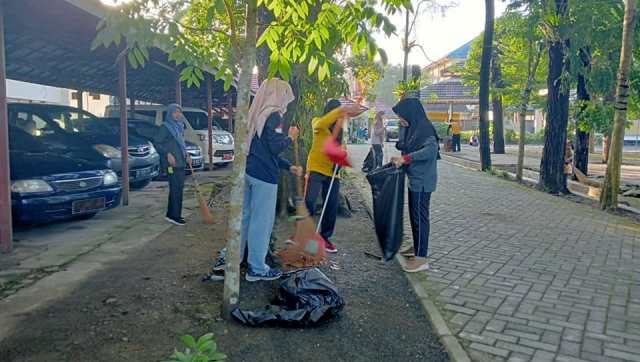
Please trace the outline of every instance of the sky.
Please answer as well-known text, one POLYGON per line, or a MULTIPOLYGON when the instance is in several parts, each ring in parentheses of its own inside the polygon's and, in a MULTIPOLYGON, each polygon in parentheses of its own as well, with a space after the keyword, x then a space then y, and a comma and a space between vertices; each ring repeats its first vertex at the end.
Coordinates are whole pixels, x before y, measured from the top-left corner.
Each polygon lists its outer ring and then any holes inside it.
MULTIPOLYGON (((458 5, 447 10, 443 17, 441 13, 435 14, 425 14, 418 19, 416 27, 416 38, 423 47, 431 61, 426 58, 420 49, 414 47, 409 57, 409 64, 417 64, 425 66, 451 52, 480 34, 484 28, 485 6, 483 0, 454 0, 458 5)), ((401 14, 391 17, 392 22, 396 25, 398 36, 387 37, 383 34, 374 35, 378 43, 387 53, 390 64, 403 64, 403 55, 401 47, 401 41, 399 35, 403 32, 404 18, 401 14)), ((498 0, 495 3, 495 14, 497 18, 503 13, 506 6, 502 1, 498 0)))

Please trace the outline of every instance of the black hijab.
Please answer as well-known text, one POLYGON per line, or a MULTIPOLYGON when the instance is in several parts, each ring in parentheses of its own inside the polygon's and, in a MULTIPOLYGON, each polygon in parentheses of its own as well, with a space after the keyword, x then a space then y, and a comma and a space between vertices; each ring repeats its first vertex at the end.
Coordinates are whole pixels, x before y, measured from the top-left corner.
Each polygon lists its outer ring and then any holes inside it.
POLYGON ((428 119, 423 107, 419 100, 414 98, 405 98, 396 104, 392 109, 397 115, 409 123, 409 127, 404 127, 403 133, 396 145, 403 155, 414 152, 422 148, 429 137, 435 137, 438 142, 439 140, 436 130, 432 123, 428 119))

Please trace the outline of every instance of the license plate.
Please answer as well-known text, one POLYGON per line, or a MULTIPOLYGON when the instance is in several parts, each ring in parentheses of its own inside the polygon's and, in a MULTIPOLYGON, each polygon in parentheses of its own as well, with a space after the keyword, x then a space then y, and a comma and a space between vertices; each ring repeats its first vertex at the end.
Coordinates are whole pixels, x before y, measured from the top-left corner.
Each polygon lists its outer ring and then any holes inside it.
POLYGON ((74 201, 72 204, 72 214, 78 214, 82 213, 93 212, 101 210, 105 208, 105 197, 95 198, 91 199, 74 201))
POLYGON ((143 169, 136 171, 136 177, 143 177, 151 175, 152 169, 153 168, 145 168, 147 169, 143 169))
POLYGON ((233 154, 229 153, 223 155, 223 160, 231 160, 233 156, 233 154))
POLYGON ((202 160, 198 159, 194 159, 196 160, 192 160, 192 166, 200 166, 202 162, 202 160))

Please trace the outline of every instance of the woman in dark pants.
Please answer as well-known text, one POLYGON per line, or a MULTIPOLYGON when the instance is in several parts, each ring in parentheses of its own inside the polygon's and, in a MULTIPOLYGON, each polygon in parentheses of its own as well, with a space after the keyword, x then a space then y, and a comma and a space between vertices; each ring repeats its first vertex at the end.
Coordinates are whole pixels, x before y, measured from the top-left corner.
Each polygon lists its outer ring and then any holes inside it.
POLYGON ((409 204, 410 218, 413 235, 413 257, 406 262, 405 272, 417 272, 431 268, 427 261, 430 226, 429 213, 431 194, 436 190, 437 178, 438 138, 435 128, 428 119, 421 103, 416 99, 408 98, 400 101, 392 110, 400 117, 401 128, 398 142, 396 146, 401 152, 402 157, 393 157, 392 161, 397 168, 405 166, 409 180, 409 204))
POLYGON ((181 107, 177 104, 172 104, 167 107, 166 118, 155 139, 155 143, 159 148, 160 153, 166 162, 162 163, 167 165, 167 172, 169 183, 169 193, 168 208, 166 216, 167 221, 176 225, 182 226, 186 224, 185 220, 181 217, 184 184, 185 178, 185 169, 191 161, 186 149, 184 134, 185 122, 181 107))

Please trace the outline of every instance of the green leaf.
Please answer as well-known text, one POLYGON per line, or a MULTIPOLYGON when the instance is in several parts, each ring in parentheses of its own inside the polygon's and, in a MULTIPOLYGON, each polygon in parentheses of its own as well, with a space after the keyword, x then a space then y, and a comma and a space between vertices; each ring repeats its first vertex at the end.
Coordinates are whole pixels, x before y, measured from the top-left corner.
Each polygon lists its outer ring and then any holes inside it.
POLYGON ((313 56, 312 56, 308 64, 308 74, 310 75, 315 71, 318 64, 318 60, 317 57, 313 56))
POLYGON ((133 69, 137 69, 138 68, 138 64, 134 54, 132 53, 134 52, 128 52, 127 55, 128 60, 133 69))
POLYGON ((227 75, 224 80, 224 90, 227 91, 230 89, 232 82, 232 77, 227 75))
POLYGON ((317 48, 321 51, 322 49, 322 41, 318 33, 316 32, 315 32, 311 34, 314 36, 313 39, 317 48))
POLYGON ((328 63, 324 62, 320 67, 318 73, 318 77, 320 81, 323 81, 327 76, 329 72, 329 70, 328 63))
POLYGON ((180 338, 183 343, 189 348, 194 350, 197 349, 197 345, 195 340, 193 336, 189 335, 185 335, 180 338))
POLYGON ((142 66, 145 64, 145 60, 143 54, 137 47, 132 49, 134 55, 139 65, 142 66))
POLYGON ((223 353, 217 352, 213 354, 212 353, 211 360, 216 361, 221 361, 227 359, 227 355, 223 353))

